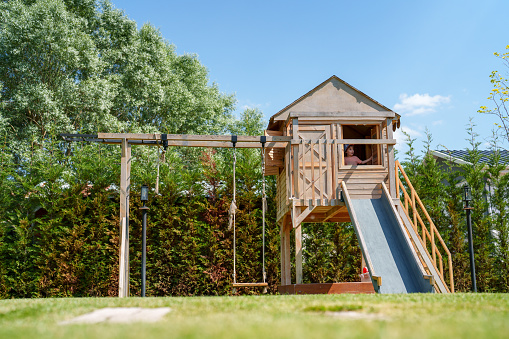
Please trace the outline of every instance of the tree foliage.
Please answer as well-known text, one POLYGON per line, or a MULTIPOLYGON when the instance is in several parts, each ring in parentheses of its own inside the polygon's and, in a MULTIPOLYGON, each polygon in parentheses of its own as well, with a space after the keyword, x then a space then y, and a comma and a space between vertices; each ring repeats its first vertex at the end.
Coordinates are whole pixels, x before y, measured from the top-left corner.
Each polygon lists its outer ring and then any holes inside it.
MULTIPOLYGON (((66 144, 59 138, 58 133, 133 132, 262 135, 264 124, 260 110, 246 109, 238 121, 231 115, 235 97, 220 92, 217 85, 209 83, 207 70, 194 55, 179 55, 154 27, 146 25, 138 29, 133 21, 107 1, 85 0, 14 0, 0 2, 0 188, 0 297, 113 296, 118 293, 119 217, 119 150, 117 146, 83 143, 66 144)), ((163 154, 160 148, 132 147, 130 239, 131 294, 140 294, 141 218, 137 196, 141 184, 159 182, 159 195, 152 191, 148 224, 147 295, 213 295, 230 293, 233 269, 233 233, 228 228, 228 210, 233 194, 233 149, 170 149, 163 154)), ((471 144, 467 161, 461 174, 473 189, 475 210, 473 216, 479 286, 482 291, 508 291, 509 271, 508 176, 500 176, 503 167, 495 155, 487 168, 479 165, 479 151, 475 133, 470 129, 471 144)), ((431 216, 452 252, 457 290, 468 290, 469 280, 459 173, 455 167, 441 168, 429 153, 431 141, 430 136, 423 156, 417 155, 411 139, 405 168, 431 216)), ((237 213, 236 236, 237 280, 246 282, 262 280, 262 170, 259 150, 237 149, 236 186, 237 213)), ((360 250, 351 224, 328 223, 303 225, 304 282, 356 281, 360 268, 360 250)), ((268 282, 274 293, 279 280, 279 228, 276 222, 275 177, 266 177, 268 208, 266 219, 265 266, 268 282)), ((507 81, 495 73, 493 97, 503 126, 507 81)), ((237 293, 258 293, 245 289, 237 293)))
POLYGON ((455 290, 460 291, 469 291, 471 287, 470 268, 464 207, 462 197, 464 184, 468 184, 472 191, 472 220, 477 284, 479 291, 505 291, 509 288, 507 270, 507 256, 509 248, 507 244, 509 225, 505 217, 509 211, 508 205, 509 197, 507 186, 509 176, 502 174, 507 165, 501 159, 496 146, 490 160, 487 164, 481 161, 480 143, 472 122, 467 128, 469 146, 463 165, 458 165, 451 160, 440 166, 430 152, 432 139, 429 133, 421 156, 415 154, 414 141, 408 137, 409 150, 406 154, 406 159, 402 163, 409 178, 444 240, 452 256, 455 290))
MULTIPOLYGON (((491 83, 493 87, 488 98, 491 101, 492 107, 482 106, 480 108, 479 113, 495 115, 499 120, 495 123, 503 137, 505 142, 509 143, 509 82, 507 76, 502 74, 498 71, 493 71, 490 75, 491 83)), ((509 45, 505 47, 508 52, 501 54, 495 51, 494 55, 502 60, 503 64, 509 69, 509 45)))
POLYGON ((40 143, 47 135, 65 132, 91 133, 104 132, 117 132, 210 133, 222 132, 227 124, 234 101, 233 96, 222 94, 216 85, 209 85, 207 70, 194 55, 177 55, 174 46, 168 43, 155 28, 147 24, 138 30, 135 23, 108 2, 47 0, 27 1, 14 0, 0 3, 0 47, 1 121, 9 126, 14 137, 20 140, 34 140, 40 143))

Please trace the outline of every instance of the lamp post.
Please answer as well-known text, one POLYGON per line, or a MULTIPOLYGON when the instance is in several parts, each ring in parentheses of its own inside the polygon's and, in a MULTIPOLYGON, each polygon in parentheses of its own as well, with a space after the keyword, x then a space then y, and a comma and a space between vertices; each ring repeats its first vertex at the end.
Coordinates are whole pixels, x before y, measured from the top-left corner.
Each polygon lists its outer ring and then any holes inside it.
POLYGON ((475 269, 474 253, 473 244, 472 230, 471 219, 471 210, 474 209, 468 205, 472 199, 471 193, 471 189, 466 183, 463 187, 464 193, 463 199, 465 204, 464 210, 466 211, 468 238, 469 244, 470 264, 471 272, 472 288, 472 292, 477 292, 476 282, 475 269))
POLYGON ((146 235, 147 217, 147 213, 149 209, 146 205, 146 203, 148 200, 148 194, 149 188, 146 184, 141 187, 141 201, 143 202, 143 206, 140 208, 142 211, 142 265, 141 269, 142 287, 142 297, 145 297, 146 285, 146 235))

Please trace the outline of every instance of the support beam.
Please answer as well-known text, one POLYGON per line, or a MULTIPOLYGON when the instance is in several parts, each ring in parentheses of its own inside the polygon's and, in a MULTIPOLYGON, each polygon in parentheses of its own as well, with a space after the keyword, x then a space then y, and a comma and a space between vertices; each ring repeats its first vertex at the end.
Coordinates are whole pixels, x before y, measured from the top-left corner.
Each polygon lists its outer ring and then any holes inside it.
MULTIPOLYGON (((389 185, 389 191, 392 199, 397 198, 396 193, 395 163, 394 149, 394 145, 387 145, 387 149, 388 153, 387 155, 388 163, 389 185)), ((392 140, 393 136, 393 119, 387 119, 387 138, 392 140)))
POLYGON ((296 284, 302 284, 303 277, 302 262, 302 227, 300 223, 295 229, 295 256, 296 278, 296 284))
MULTIPOLYGON (((292 183, 294 188, 293 189, 293 197, 296 198, 300 198, 299 181, 299 147, 300 146, 296 145, 291 147, 293 154, 292 153, 293 164, 292 177, 293 181, 292 183)), ((294 141, 297 141, 298 137, 298 119, 293 119, 292 123, 293 137, 296 138, 294 141)))
MULTIPOLYGON (((332 144, 339 144, 343 145, 345 144, 368 145, 395 145, 397 140, 391 138, 385 139, 341 139, 334 137, 336 138, 328 139, 324 140, 325 143, 332 144)), ((301 144, 306 142, 306 140, 300 139, 292 139, 291 142, 292 145, 301 144)))
POLYGON ((291 256, 290 249, 290 231, 291 227, 290 223, 290 219, 288 215, 285 215, 280 222, 281 249, 281 285, 291 285, 291 269, 290 254, 291 256))
POLYGON ((295 231, 295 258, 296 280, 296 284, 301 284, 303 275, 302 266, 302 232, 301 225, 297 223, 297 218, 296 207, 294 203, 295 199, 292 199, 292 206, 291 215, 292 225, 295 231))
POLYGON ((295 225, 293 226, 299 225, 312 213, 315 208, 314 206, 308 206, 307 208, 300 212, 301 213, 297 216, 295 225))
POLYGON ((322 118, 324 117, 344 119, 346 117, 352 117, 356 118, 361 117, 373 118, 377 117, 382 118, 395 118, 395 112, 391 111, 375 111, 363 112, 353 111, 331 112, 293 112, 293 111, 289 113, 288 118, 302 117, 302 118, 306 117, 311 118, 322 118))
MULTIPOLYGON (((231 142, 231 135, 198 135, 176 134, 165 134, 168 141, 174 140, 175 141, 204 141, 227 142, 231 142)), ((151 141, 149 140, 161 141, 161 134, 124 133, 97 133, 97 139, 127 139, 131 141, 138 140, 151 141)), ((260 136, 238 136, 237 138, 237 143, 243 142, 260 143, 260 136)), ((287 142, 291 140, 291 137, 285 136, 266 136, 266 143, 275 142, 287 142)))
POLYGON ((344 207, 342 206, 338 206, 333 208, 327 212, 326 213, 325 217, 322 222, 328 222, 326 221, 333 217, 337 214, 341 212, 344 207))
POLYGON ((126 138, 122 140, 121 159, 120 197, 120 216, 121 226, 119 234, 120 247, 124 246, 124 250, 119 255, 120 264, 119 267, 123 269, 119 272, 119 297, 129 297, 129 206, 130 184, 131 156, 131 146, 126 138), (122 221, 124 225, 122 226, 122 221))

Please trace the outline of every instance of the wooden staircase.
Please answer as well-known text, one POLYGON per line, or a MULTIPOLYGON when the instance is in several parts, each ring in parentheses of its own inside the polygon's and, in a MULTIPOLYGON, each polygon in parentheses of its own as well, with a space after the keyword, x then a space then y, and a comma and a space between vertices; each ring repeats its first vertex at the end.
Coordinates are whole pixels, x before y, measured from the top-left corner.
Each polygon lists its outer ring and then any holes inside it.
POLYGON ((434 277, 439 277, 434 282, 436 292, 443 293, 454 293, 454 284, 452 262, 451 254, 433 222, 398 160, 395 165, 396 191, 396 195, 399 199, 395 203, 413 246, 424 268, 428 274, 434 277), (446 269, 444 269, 444 258, 446 262, 446 269), (400 173, 405 182, 400 179, 400 173), (407 191, 406 186, 410 192, 407 191))

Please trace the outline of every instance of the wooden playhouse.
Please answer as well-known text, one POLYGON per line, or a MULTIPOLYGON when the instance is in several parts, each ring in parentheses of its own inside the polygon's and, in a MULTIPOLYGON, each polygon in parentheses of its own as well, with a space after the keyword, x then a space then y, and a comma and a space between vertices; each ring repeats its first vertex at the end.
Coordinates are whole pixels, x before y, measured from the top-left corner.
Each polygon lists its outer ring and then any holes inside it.
MULTIPOLYGON (((394 146, 396 142, 392 134, 400 125, 400 116, 336 76, 332 76, 271 117, 265 135, 292 137, 286 148, 268 148, 265 161, 265 175, 277 175, 277 219, 280 226, 281 246, 281 280, 280 293, 357 293, 382 292, 382 276, 374 263, 380 256, 367 239, 375 231, 362 229, 360 219, 365 216, 361 207, 354 208, 357 200, 371 201, 386 198, 394 212, 402 230, 399 242, 408 242, 411 251, 404 256, 414 256, 418 267, 416 272, 420 272, 434 291, 443 292, 453 291, 451 259, 447 258, 450 283, 446 285, 442 257, 448 253, 448 249, 438 248, 435 244, 440 236, 413 190, 410 183, 403 184, 399 179, 401 168, 394 158, 394 146), (302 222, 351 222, 355 225, 363 255, 363 264, 369 268, 373 283, 302 284, 302 233, 301 226, 302 222), (372 158, 366 165, 345 165, 345 145, 354 145, 355 154, 362 159, 372 158), (294 229, 295 243, 295 284, 291 283, 290 242, 290 231, 294 229)), ((389 243, 385 249, 377 248, 382 253, 394 251, 389 243)), ((388 290, 384 293, 398 293, 393 291, 388 290)))

